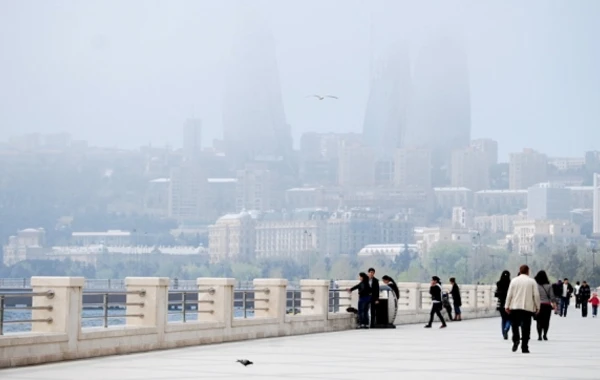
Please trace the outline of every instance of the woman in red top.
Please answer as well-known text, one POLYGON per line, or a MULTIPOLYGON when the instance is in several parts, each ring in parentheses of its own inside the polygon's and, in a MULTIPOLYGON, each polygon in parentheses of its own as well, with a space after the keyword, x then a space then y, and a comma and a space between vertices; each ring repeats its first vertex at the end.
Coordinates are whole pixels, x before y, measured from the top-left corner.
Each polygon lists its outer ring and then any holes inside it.
POLYGON ((598 295, 595 291, 589 301, 592 305, 592 314, 593 318, 596 318, 597 317, 598 307, 599 303, 600 305, 600 298, 599 300, 598 295))

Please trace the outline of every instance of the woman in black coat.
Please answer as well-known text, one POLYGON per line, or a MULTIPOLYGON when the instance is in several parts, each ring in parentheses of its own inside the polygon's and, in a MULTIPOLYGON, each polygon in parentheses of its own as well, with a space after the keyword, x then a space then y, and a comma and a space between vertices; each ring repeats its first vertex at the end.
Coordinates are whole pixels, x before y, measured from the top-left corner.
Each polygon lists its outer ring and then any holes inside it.
POLYGON ((460 289, 456 282, 456 279, 453 277, 449 280, 452 286, 451 291, 450 293, 452 297, 455 315, 454 321, 460 321, 462 320, 461 309, 462 303, 460 289))
POLYGON ((506 312, 505 308, 505 304, 507 296, 508 290, 511 280, 510 272, 506 270, 502 272, 499 280, 496 284, 497 286, 496 290, 495 295, 498 300, 498 309, 501 315, 501 322, 502 334, 505 340, 508 339, 508 332, 511 326, 509 316, 506 312))

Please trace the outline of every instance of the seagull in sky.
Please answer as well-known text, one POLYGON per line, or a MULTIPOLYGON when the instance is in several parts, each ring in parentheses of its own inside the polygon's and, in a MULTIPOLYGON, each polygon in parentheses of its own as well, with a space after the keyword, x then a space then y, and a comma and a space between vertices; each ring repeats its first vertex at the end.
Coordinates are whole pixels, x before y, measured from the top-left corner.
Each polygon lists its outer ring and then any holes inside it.
POLYGON ((326 99, 324 98, 338 99, 338 97, 337 96, 329 95, 320 95, 314 94, 316 95, 310 95, 307 97, 312 97, 316 98, 321 101, 322 100, 326 99))

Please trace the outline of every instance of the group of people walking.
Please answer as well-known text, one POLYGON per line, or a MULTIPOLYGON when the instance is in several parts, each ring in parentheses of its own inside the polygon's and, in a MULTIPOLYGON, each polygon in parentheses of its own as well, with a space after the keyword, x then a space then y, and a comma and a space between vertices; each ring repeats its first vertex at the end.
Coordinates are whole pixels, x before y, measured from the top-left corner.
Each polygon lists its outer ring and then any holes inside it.
POLYGON ((587 303, 592 304, 592 311, 593 317, 597 316, 598 305, 600 301, 596 292, 592 293, 590 287, 585 281, 575 289, 569 284, 568 279, 551 284, 546 272, 542 270, 538 272, 534 278, 529 277, 530 268, 526 265, 522 265, 519 270, 519 275, 513 279, 508 271, 503 271, 497 285, 496 296, 498 300, 498 307, 501 317, 501 329, 504 339, 508 340, 508 332, 512 329, 513 352, 517 351, 520 345, 523 353, 529 353, 529 347, 532 319, 536 320, 537 324, 538 341, 547 341, 550 322, 553 311, 562 317, 566 317, 570 299, 574 293, 582 310, 582 316, 587 318, 587 303))

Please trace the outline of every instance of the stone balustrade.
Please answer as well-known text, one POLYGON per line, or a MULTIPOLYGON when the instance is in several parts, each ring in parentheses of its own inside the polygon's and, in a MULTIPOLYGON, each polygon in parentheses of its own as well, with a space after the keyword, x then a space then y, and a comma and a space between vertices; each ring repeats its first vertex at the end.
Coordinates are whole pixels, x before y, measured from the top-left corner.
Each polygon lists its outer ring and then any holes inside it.
MULTIPOLYGON (((105 322, 104 327, 82 328, 84 277, 35 277, 31 280, 32 294, 50 295, 33 297, 31 333, 12 333, 0 336, 0 368, 119 354, 123 354, 204 344, 237 341, 252 339, 337 331, 355 328, 356 317, 345 310, 350 306, 357 307, 357 293, 347 294, 346 289, 356 284, 356 281, 337 281, 337 289, 330 289, 330 282, 326 280, 302 280, 294 295, 293 312, 289 314, 288 281, 284 279, 256 279, 248 296, 243 293, 244 317, 236 316, 236 308, 240 301, 236 301, 235 278, 197 278, 197 300, 192 301, 196 308, 187 314, 195 314, 195 318, 177 323, 169 322, 169 278, 127 278, 123 313, 124 325, 110 326, 105 322), (334 299, 336 304, 333 313, 331 303, 334 299), (299 297, 298 312, 294 311, 299 297)), ((395 325, 424 322, 428 319, 430 305, 429 284, 399 283, 400 292, 399 307, 395 325)), ((462 289, 463 319, 496 316, 492 286, 463 285, 462 289)))

